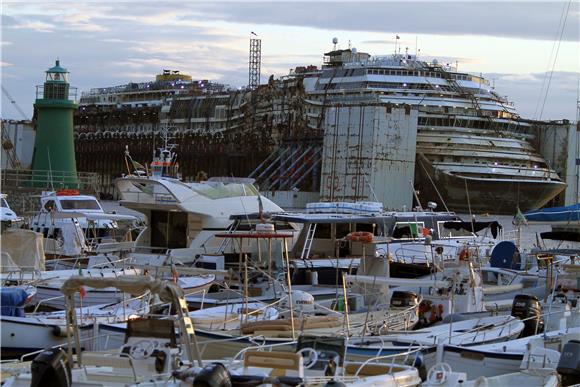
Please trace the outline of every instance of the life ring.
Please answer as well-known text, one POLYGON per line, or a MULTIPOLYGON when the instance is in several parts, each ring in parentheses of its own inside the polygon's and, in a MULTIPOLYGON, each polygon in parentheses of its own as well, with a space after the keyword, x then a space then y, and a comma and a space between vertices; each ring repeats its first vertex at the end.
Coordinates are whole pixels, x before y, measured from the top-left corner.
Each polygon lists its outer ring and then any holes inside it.
POLYGON ((56 192, 57 196, 75 196, 80 195, 80 191, 75 189, 61 189, 56 192))
POLYGON ((349 241, 352 241, 365 243, 369 243, 373 242, 374 236, 371 232, 358 231, 356 232, 352 232, 348 234, 347 234, 345 238, 349 241))

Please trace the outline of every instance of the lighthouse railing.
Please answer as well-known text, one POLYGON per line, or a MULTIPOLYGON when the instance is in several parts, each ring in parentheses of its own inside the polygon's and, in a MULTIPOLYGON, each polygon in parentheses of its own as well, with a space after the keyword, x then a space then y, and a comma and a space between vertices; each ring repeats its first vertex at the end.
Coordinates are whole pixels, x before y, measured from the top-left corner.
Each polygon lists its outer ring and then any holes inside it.
POLYGON ((84 192, 90 192, 95 193, 98 191, 99 179, 99 173, 81 172, 56 171, 54 170, 50 171, 18 169, 2 169, 0 173, 0 179, 2 187, 11 188, 29 188, 34 187, 41 188, 41 187, 52 190, 56 190, 64 188, 74 188, 84 192))

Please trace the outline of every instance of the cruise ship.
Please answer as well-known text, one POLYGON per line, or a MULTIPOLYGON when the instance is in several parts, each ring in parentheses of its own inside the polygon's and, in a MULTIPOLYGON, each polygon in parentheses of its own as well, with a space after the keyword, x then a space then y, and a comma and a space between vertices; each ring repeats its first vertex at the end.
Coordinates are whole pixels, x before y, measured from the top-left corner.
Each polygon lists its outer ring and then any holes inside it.
MULTIPOLYGON (((308 149, 322 148, 325 112, 329 106, 345 103, 353 104, 378 103, 393 107, 418 110, 414 185, 422 202, 435 201, 454 211, 479 213, 486 212, 513 214, 518 208, 522 211, 542 207, 566 188, 566 184, 532 144, 537 145, 534 128, 545 123, 521 119, 513 104, 495 92, 489 81, 480 76, 458 71, 455 67, 432 60, 427 62, 407 53, 374 57, 351 48, 333 50, 325 54, 322 66, 300 66, 281 78, 270 77, 267 83, 254 90, 247 88, 236 89, 206 80, 192 80, 190 76, 166 69, 155 81, 96 89, 83 93, 75 120, 75 131, 81 146, 102 139, 120 139, 124 144, 134 138, 131 148, 142 160, 138 146, 169 127, 180 145, 181 163, 185 179, 201 170, 212 175, 248 175, 262 164, 269 168, 268 156, 284 144, 289 148, 301 141, 309 142, 308 149), (220 165, 230 170, 213 170, 208 158, 199 156, 204 152, 209 156, 236 159, 220 165)), ((262 190, 287 190, 320 191, 320 163, 316 164, 316 150, 300 161, 315 163, 306 169, 310 175, 295 177, 296 185, 289 174, 279 186, 254 174, 262 190)), ((94 169, 94 159, 87 156, 88 167, 94 169)))
MULTIPOLYGON (((378 101, 391 106, 409 106, 418 108, 415 184, 423 199, 447 202, 450 209, 463 212, 478 212, 513 213, 518 208, 540 208, 565 189, 566 185, 531 144, 534 139, 530 122, 520 118, 513 104, 495 92, 489 81, 480 76, 465 73, 448 64, 441 64, 435 59, 431 62, 418 60, 415 55, 399 54, 372 57, 355 49, 344 49, 327 52, 322 70, 313 72, 304 71, 304 84, 311 106, 326 106, 337 103, 378 101)), ((320 128, 320 115, 313 115, 308 123, 311 128, 320 128)))

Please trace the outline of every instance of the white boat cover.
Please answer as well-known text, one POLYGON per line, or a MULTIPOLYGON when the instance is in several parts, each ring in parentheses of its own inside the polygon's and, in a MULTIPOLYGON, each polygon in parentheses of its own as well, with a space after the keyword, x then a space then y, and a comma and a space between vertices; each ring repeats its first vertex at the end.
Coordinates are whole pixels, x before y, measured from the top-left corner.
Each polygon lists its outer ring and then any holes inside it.
POLYGON ((173 302, 175 299, 174 293, 178 297, 183 297, 183 290, 173 282, 154 279, 148 276, 119 276, 115 278, 94 278, 75 275, 66 280, 63 284, 60 290, 65 296, 69 296, 79 291, 80 288, 85 286, 96 289, 100 289, 112 287, 133 295, 138 296, 148 291, 154 294, 158 294, 161 300, 165 302, 173 302))
POLYGON ((20 267, 14 262, 9 254, 4 251, 3 251, 1 252, 0 253, 0 272, 4 273, 8 273, 18 271, 20 270, 20 267))
MULTIPOLYGON (((22 229, 12 229, 4 231, 0 237, 0 244, 2 251, 9 255, 13 263, 20 267, 23 270, 36 270, 45 271, 45 257, 43 243, 43 235, 34 231, 22 229)), ((5 270, 2 264, 3 270, 5 270)))

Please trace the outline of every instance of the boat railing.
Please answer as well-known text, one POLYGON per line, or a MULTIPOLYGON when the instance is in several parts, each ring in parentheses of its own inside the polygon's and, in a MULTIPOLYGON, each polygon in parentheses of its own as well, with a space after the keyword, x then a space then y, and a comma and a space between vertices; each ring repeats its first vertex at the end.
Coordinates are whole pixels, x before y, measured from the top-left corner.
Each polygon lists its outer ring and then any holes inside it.
POLYGON ((242 349, 232 358, 231 363, 241 359, 244 354, 249 351, 264 351, 271 352, 273 349, 288 346, 293 346, 297 344, 297 340, 293 340, 280 343, 268 344, 266 346, 266 337, 259 335, 261 336, 246 336, 249 340, 251 342, 255 344, 254 346, 250 346, 242 349), (262 343, 256 341, 260 339, 264 339, 262 343))
POLYGON ((34 282, 43 281, 41 270, 39 270, 35 267, 31 266, 20 266, 11 268, 2 267, 0 272, 2 275, 2 282, 8 282, 12 281, 20 283, 27 281, 28 282, 34 282))
MULTIPOLYGON (((411 355, 416 355, 420 353, 424 349, 423 345, 419 343, 411 342, 407 350, 406 351, 393 354, 375 356, 370 358, 365 361, 358 367, 356 372, 354 373, 354 377, 358 377, 358 376, 364 369, 368 365, 372 363, 381 363, 389 365, 389 369, 388 374, 391 374, 393 369, 394 368, 403 364, 408 365, 411 355)), ((413 359, 413 365, 416 363, 416 359, 413 359)))
MULTIPOLYGON (((68 346, 67 342, 49 347, 21 355, 18 362, 24 362, 26 359, 39 354, 45 351, 54 349, 59 348, 64 348, 68 346)), ((107 338, 108 334, 104 334, 102 335, 98 335, 79 338, 79 342, 81 343, 93 341, 93 344, 97 342, 95 340, 102 338, 107 338)))
POLYGON ((123 258, 116 260, 102 262, 96 263, 90 266, 89 268, 94 269, 118 268, 120 268, 124 269, 130 267, 133 260, 132 257, 126 257, 128 258, 123 258))
POLYGON ((77 268, 82 266, 82 261, 87 259, 87 257, 82 255, 81 256, 71 257, 58 256, 58 257, 45 261, 45 265, 47 268, 50 267, 50 270, 64 270, 77 268))
POLYGON ((365 323, 366 327, 365 332, 377 333, 379 336, 383 334, 387 334, 389 332, 383 332, 383 328, 389 330, 390 326, 394 324, 403 324, 406 329, 410 329, 412 320, 418 320, 418 309, 420 304, 422 300, 420 300, 416 305, 412 305, 402 310, 399 310, 394 313, 389 312, 389 313, 378 321, 373 321, 365 323))
POLYGON ((45 305, 48 301, 49 302, 57 300, 64 299, 64 295, 61 295, 57 296, 48 298, 44 298, 37 302, 35 307, 33 311, 32 310, 32 314, 37 314, 40 307, 45 305))
POLYGON ((1 183, 2 187, 35 189, 48 188, 54 189, 67 188, 76 188, 83 191, 94 193, 98 192, 99 177, 98 173, 77 172, 46 170, 5 169, 2 169, 1 183))

